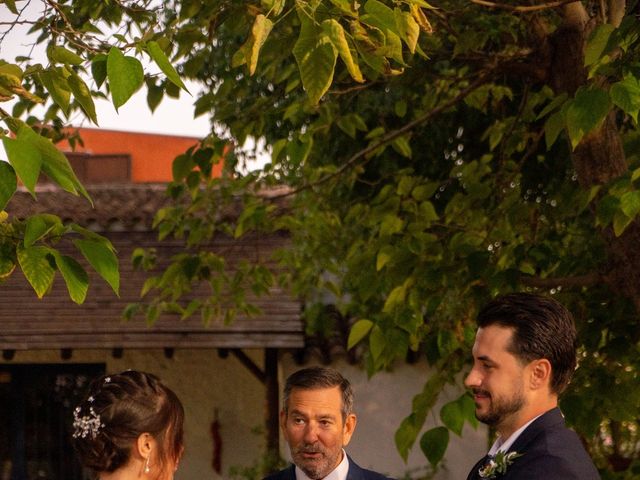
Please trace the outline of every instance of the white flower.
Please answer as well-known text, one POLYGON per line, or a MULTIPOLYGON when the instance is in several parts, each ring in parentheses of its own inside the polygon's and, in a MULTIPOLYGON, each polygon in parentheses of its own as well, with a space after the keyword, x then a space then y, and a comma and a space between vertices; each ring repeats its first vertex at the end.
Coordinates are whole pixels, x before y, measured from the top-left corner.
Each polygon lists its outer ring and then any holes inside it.
POLYGON ((482 479, 495 479, 499 475, 505 474, 508 466, 512 464, 515 459, 523 455, 514 451, 506 454, 500 450, 494 457, 489 459, 490 460, 477 471, 482 479))

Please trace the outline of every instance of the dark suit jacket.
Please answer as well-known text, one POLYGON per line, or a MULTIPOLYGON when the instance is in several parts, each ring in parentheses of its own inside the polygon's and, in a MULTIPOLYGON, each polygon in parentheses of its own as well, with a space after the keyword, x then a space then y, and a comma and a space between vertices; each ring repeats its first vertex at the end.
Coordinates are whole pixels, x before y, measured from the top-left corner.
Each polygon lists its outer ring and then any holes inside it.
MULTIPOLYGON (((348 456, 349 468, 347 476, 347 480, 390 480, 382 474, 373 471, 364 469, 360 467, 348 456)), ((295 465, 292 464, 287 468, 271 475, 262 480, 296 480, 295 471, 295 465)))
MULTIPOLYGON (((502 480, 599 480, 600 476, 576 433, 565 427, 564 419, 558 407, 554 408, 537 419, 522 432, 508 451, 514 451, 523 455, 515 459, 512 464, 508 466, 505 474, 495 478, 502 480)), ((478 469, 485 463, 484 458, 475 465, 466 480, 480 480, 478 469)))

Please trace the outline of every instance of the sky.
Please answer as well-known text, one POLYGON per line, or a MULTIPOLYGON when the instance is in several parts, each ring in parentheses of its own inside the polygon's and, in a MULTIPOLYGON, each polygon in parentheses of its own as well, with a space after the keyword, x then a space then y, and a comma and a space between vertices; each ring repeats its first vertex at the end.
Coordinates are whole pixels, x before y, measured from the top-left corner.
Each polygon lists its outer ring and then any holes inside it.
MULTIPOLYGON (((146 103, 147 91, 145 85, 131 97, 128 102, 116 111, 112 103, 106 100, 95 99, 98 124, 98 128, 79 112, 76 117, 69 119, 69 125, 135 132, 156 133, 187 136, 201 138, 210 133, 211 129, 208 116, 204 115, 194 118, 193 113, 194 109, 193 104, 197 97, 199 86, 185 81, 189 90, 194 96, 181 90, 179 100, 165 96, 160 104, 152 114, 146 103)), ((16 25, 0 44, 0 57, 11 62, 18 55, 29 55, 36 35, 28 36, 28 25, 16 25)), ((262 144, 258 143, 257 158, 246 165, 249 170, 261 167, 271 159, 262 144)), ((8 28, 2 22, 11 22, 16 18, 4 4, 0 4, 0 36, 8 28)), ((30 1, 26 8, 22 18, 35 18, 41 9, 42 1, 30 1)), ((48 62, 44 49, 31 53, 31 57, 44 64, 48 62)), ((248 139, 242 149, 249 151, 254 149, 254 140, 248 139)), ((145 71, 160 72, 156 66, 145 64, 145 71)), ((6 159, 6 154, 0 142, 0 159, 6 159)), ((0 105, 6 110, 11 111, 11 101, 0 105)), ((18 9, 23 2, 18 2, 18 9)))
MULTIPOLYGON (((111 103, 103 100, 96 101, 97 118, 100 128, 140 132, 169 134, 202 137, 210 131, 209 121, 206 115, 193 119, 193 103, 196 99, 185 92, 181 92, 180 99, 164 98, 154 113, 151 113, 146 103, 146 90, 144 86, 117 112, 111 103)), ((28 26, 18 25, 5 37, 0 45, 0 58, 11 61, 19 54, 27 55, 36 36, 27 36, 28 26)), ((8 26, 1 23, 12 21, 15 17, 4 4, 0 4, 0 32, 4 32, 8 26)), ((37 15, 41 2, 31 2, 24 15, 37 15)), ((40 51, 35 51, 33 57, 45 64, 47 60, 41 48, 40 51)), ((193 85, 188 85, 189 90, 197 93, 197 87, 193 85)), ((92 126, 91 122, 84 120, 83 126, 92 126)), ((74 126, 80 126, 78 121, 73 121, 74 126)), ((2 108, 7 109, 5 103, 2 108)))

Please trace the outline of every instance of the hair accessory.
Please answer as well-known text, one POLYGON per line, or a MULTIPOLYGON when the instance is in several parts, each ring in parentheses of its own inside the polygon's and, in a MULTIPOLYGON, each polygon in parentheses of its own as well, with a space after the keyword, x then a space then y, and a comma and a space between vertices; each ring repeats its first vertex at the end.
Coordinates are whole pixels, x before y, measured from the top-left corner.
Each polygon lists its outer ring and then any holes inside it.
POLYGON ((110 383, 111 381, 111 377, 105 377, 104 382, 106 383, 110 383))
POLYGON ((95 439, 99 433, 101 428, 105 426, 101 421, 100 417, 91 406, 89 409, 89 415, 80 416, 81 408, 77 406, 74 411, 74 420, 73 424, 74 430, 73 437, 76 438, 80 437, 85 438, 90 434, 92 439, 95 439))
POLYGON ((90 403, 94 402, 94 398, 93 396, 89 396, 87 400, 90 403))

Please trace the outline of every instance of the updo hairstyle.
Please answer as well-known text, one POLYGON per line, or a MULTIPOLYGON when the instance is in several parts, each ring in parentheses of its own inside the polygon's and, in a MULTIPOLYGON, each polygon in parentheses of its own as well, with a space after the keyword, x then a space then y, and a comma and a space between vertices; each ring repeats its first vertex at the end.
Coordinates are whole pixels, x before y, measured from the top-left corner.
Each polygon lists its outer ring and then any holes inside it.
POLYGON ((74 413, 74 426, 73 443, 83 465, 95 472, 112 472, 123 466, 129 461, 134 442, 142 433, 149 433, 156 441, 159 449, 152 457, 153 465, 159 466, 159 471, 163 471, 168 459, 178 462, 183 448, 183 432, 184 410, 177 396, 154 375, 136 371, 129 370, 118 374, 101 376, 92 382, 84 400, 79 404, 74 413))

